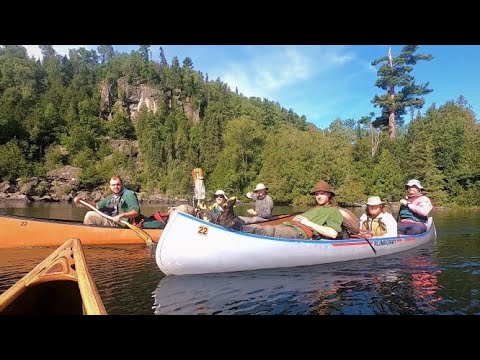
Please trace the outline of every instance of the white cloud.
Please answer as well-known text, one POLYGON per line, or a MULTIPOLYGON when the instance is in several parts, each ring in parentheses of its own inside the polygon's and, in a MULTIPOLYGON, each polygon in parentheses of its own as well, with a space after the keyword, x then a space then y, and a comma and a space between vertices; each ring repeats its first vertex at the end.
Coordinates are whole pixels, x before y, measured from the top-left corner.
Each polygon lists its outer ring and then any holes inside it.
POLYGON ((38 45, 23 45, 26 49, 28 54, 30 57, 33 56, 37 59, 40 59, 41 57, 41 53, 40 49, 38 45))
POLYGON ((270 98, 289 87, 305 81, 309 81, 334 68, 341 67, 355 58, 347 52, 345 46, 248 46, 243 49, 247 56, 240 60, 228 62, 226 66, 215 69, 212 73, 218 73, 221 79, 233 89, 237 87, 245 96, 254 96, 270 98))
MULTIPOLYGON (((83 47, 89 50, 95 49, 99 46, 97 45, 53 45, 54 50, 60 55, 65 56, 63 55, 68 55, 69 48, 70 49, 77 49, 83 47)), ((37 59, 41 59, 42 58, 41 51, 38 45, 22 45, 27 49, 27 54, 28 52, 29 56, 33 56, 37 59)))

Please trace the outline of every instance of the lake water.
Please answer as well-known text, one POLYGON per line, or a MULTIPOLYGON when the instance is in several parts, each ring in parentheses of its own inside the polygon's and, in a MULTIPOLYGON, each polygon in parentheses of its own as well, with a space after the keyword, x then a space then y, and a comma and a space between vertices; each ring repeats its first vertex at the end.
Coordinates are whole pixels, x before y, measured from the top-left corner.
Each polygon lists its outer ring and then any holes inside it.
MULTIPOLYGON (((312 315, 335 314, 361 315, 388 314, 480 314, 480 225, 479 212, 472 210, 438 210, 433 210, 438 236, 436 241, 406 252, 375 258, 315 266, 230 273, 183 276, 165 276, 156 265, 153 251, 141 246, 84 247, 89 267, 107 311, 110 315, 159 314, 236 314, 305 314, 312 315)), ((32 248, 28 249, 0 249, 0 293, 12 285, 54 250, 54 248, 32 248)), ((0 213, 67 219, 82 219, 86 209, 69 204, 30 204, 0 203, 0 213)), ((163 207, 143 205, 143 212, 164 211, 163 207)), ((304 210, 302 208, 278 207, 276 213, 304 210)), ((239 206, 236 211, 241 214, 245 214, 246 206, 239 206)), ((362 212, 359 208, 351 210, 358 215, 362 212)))

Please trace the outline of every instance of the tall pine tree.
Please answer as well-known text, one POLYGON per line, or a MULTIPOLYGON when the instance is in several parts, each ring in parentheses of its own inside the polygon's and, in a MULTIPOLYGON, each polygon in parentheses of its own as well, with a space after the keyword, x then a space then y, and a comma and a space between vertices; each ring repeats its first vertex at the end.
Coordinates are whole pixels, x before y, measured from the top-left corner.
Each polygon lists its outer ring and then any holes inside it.
POLYGON ((407 45, 402 49, 401 54, 393 58, 390 47, 388 56, 382 57, 377 59, 372 62, 373 67, 382 63, 377 73, 378 77, 375 85, 388 93, 381 95, 375 95, 372 101, 375 107, 380 107, 382 113, 373 123, 376 128, 383 125, 388 125, 389 131, 389 138, 393 140, 396 136, 396 126, 402 124, 402 117, 406 112, 406 108, 421 109, 426 101, 421 97, 433 91, 428 88, 429 82, 419 85, 415 84, 415 78, 410 74, 417 62, 421 60, 431 61, 433 55, 415 54, 418 49, 418 45, 407 45), (400 90, 396 91, 397 87, 400 90))

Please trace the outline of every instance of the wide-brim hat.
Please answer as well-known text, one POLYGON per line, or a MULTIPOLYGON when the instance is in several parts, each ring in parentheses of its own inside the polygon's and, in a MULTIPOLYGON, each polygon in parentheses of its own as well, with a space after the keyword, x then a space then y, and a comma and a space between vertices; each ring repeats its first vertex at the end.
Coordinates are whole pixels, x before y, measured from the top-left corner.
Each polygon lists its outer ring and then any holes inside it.
POLYGON ((418 188, 419 189, 423 190, 424 188, 421 184, 419 180, 415 179, 410 179, 405 185, 405 189, 409 188, 407 187, 412 187, 414 186, 418 188))
POLYGON ((382 201, 379 196, 372 196, 368 198, 367 202, 365 202, 365 205, 373 206, 385 204, 386 203, 382 201))
POLYGON ((224 191, 222 190, 217 190, 214 194, 214 196, 220 195, 224 197, 226 199, 228 199, 224 191))
POLYGON ((263 183, 258 183, 253 191, 256 192, 260 190, 264 190, 263 189, 267 190, 270 188, 266 187, 265 186, 263 183))
POLYGON ((332 194, 332 196, 335 196, 335 192, 331 189, 329 184, 325 181, 321 180, 323 181, 319 181, 311 191, 310 194, 313 195, 318 191, 324 191, 328 192, 332 194))

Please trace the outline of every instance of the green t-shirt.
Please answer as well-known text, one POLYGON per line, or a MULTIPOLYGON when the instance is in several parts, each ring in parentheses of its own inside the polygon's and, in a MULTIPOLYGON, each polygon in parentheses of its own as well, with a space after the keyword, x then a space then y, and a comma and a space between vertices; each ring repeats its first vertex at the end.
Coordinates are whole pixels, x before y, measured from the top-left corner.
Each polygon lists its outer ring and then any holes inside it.
MULTIPOLYGON (((333 228, 336 232, 341 232, 342 229, 343 217, 341 213, 337 208, 330 205, 326 205, 324 206, 317 206, 303 213, 302 215, 314 223, 321 226, 327 226, 333 228)), ((295 226, 291 223, 286 221, 285 225, 295 226)), ((315 236, 320 236, 316 231, 312 229, 315 236)))

